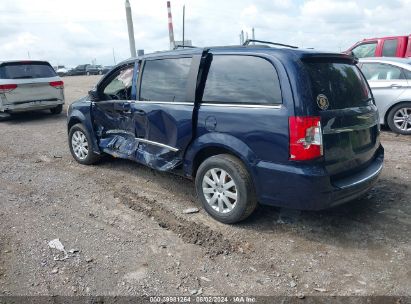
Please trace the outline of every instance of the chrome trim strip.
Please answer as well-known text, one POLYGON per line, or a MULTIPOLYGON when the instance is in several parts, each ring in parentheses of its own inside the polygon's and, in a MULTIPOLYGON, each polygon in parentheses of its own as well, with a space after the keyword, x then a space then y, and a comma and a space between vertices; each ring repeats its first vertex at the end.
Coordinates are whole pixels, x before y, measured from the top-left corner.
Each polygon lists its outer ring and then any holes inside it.
POLYGON ((281 109, 282 107, 282 105, 263 105, 245 104, 220 104, 214 103, 200 103, 200 106, 208 106, 227 107, 234 107, 253 108, 266 108, 277 109, 281 109))
POLYGON ((376 122, 372 124, 367 124, 361 125, 354 127, 348 127, 333 129, 325 128, 327 127, 326 125, 323 129, 323 134, 335 134, 349 132, 358 131, 368 129, 373 127, 377 125, 378 123, 376 122))
POLYGON ((379 174, 382 170, 383 168, 383 164, 381 164, 378 170, 372 174, 366 177, 351 184, 340 187, 340 189, 345 189, 356 185, 366 181, 373 178, 379 174))
POLYGON ((179 150, 179 149, 157 142, 156 142, 141 138, 136 138, 137 141, 153 145, 161 147, 166 148, 174 152, 180 151, 179 150))
POLYGON ((148 104, 165 104, 182 105, 190 105, 194 106, 194 102, 177 102, 159 101, 137 101, 135 102, 137 105, 141 103, 148 104))

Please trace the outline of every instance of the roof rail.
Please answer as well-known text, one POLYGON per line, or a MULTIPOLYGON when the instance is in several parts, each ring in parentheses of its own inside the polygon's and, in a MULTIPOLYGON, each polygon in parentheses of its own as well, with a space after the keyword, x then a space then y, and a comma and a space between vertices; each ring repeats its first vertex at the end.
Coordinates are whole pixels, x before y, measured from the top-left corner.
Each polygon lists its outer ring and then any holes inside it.
POLYGON ((175 50, 179 48, 184 48, 182 49, 187 48, 199 48, 195 46, 183 45, 175 45, 173 49, 174 50, 175 50))
POLYGON ((297 49, 299 47, 290 45, 278 43, 267 41, 258 40, 252 39, 247 39, 243 44, 243 46, 247 46, 250 45, 251 42, 255 42, 267 44, 278 46, 281 46, 291 48, 297 49))

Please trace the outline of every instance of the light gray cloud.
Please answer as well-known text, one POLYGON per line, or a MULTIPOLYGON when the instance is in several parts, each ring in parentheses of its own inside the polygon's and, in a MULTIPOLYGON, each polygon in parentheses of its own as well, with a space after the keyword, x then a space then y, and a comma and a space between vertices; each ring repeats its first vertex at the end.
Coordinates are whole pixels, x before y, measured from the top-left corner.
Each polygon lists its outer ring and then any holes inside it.
MULTIPOLYGON (((195 45, 202 46, 235 44, 239 42, 239 34, 242 29, 251 34, 251 28, 255 26, 256 38, 307 47, 337 51, 346 49, 357 41, 367 37, 410 34, 411 20, 408 15, 411 10, 411 0, 380 1, 376 0, 331 0, 327 1, 315 0, 242 0, 232 1, 202 0, 171 0, 176 41, 182 39, 182 5, 186 3, 186 38, 192 40, 195 45)), ((32 0, 1 0, 0 5, 0 59, 26 59, 29 51, 31 58, 48 60, 54 64, 64 64, 72 66, 96 59, 99 64, 113 64, 113 48, 117 62, 128 57, 129 53, 127 30, 123 0, 112 1, 90 0, 36 0, 34 5, 32 0)), ((167 49, 169 45, 168 38, 166 0, 141 1, 137 0, 129 0, 132 6, 137 48, 143 48, 148 52, 167 49)))

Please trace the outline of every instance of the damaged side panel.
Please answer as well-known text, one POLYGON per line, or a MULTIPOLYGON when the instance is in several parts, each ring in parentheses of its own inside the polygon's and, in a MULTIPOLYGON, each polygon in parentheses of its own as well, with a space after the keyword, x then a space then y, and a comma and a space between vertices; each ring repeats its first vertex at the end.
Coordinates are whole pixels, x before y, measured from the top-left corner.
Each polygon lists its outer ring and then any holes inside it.
POLYGON ((133 160, 158 170, 167 171, 174 169, 182 163, 181 157, 179 157, 179 149, 158 142, 150 141, 148 137, 150 126, 149 122, 146 118, 147 115, 142 115, 142 110, 135 110, 136 104, 132 101, 114 101, 110 102, 101 102, 93 104, 94 127, 98 140, 99 146, 102 151, 115 157, 133 160))
POLYGON ((146 165, 154 169, 162 171, 168 171, 173 169, 180 165, 182 162, 181 158, 176 157, 176 153, 167 148, 157 147, 153 149, 150 144, 143 142, 143 139, 134 138, 134 136, 129 136, 125 134, 116 134, 100 140, 100 147, 104 152, 116 157, 133 160, 146 165))

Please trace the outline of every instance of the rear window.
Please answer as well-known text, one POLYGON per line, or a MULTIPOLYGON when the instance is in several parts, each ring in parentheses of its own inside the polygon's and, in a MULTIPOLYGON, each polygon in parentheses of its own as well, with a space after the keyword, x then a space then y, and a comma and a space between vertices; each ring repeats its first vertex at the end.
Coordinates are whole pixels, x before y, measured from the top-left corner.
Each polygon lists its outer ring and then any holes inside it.
POLYGON ((259 57, 235 55, 214 55, 212 61, 208 74, 203 95, 202 102, 219 103, 242 104, 259 104, 264 105, 277 104, 281 104, 282 100, 279 78, 273 65, 265 59, 259 57))
POLYGON ((45 63, 40 63, 37 62, 33 63, 10 63, 0 66, 0 79, 21 79, 40 78, 44 78, 53 77, 57 76, 57 75, 53 68, 49 64, 45 63))
POLYGON ((364 78, 357 67, 353 64, 329 62, 307 62, 305 65, 309 73, 314 101, 315 103, 321 94, 327 97, 329 104, 328 109, 341 109, 345 108, 366 106, 370 104, 371 100, 371 96, 364 78))

